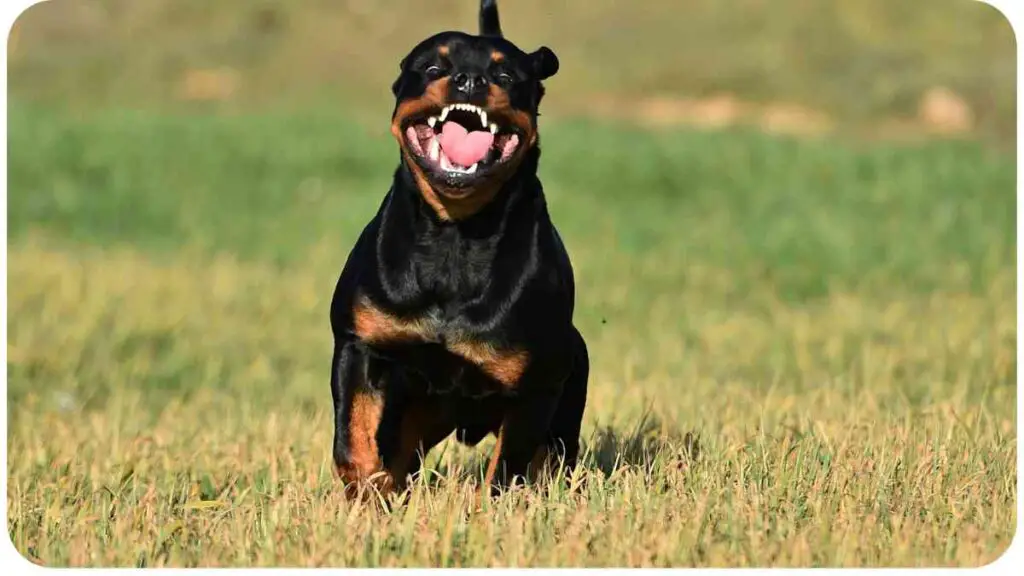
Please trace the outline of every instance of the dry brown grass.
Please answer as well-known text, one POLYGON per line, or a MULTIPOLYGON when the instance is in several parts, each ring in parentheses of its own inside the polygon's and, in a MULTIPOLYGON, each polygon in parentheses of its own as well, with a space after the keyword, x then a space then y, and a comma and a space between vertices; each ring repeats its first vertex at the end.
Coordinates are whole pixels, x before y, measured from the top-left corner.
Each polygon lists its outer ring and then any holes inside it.
MULTIPOLYGON (((330 419, 327 368, 330 347, 325 311, 342 249, 321 245, 291 269, 183 253, 154 260, 130 248, 86 249, 38 240, 21 242, 9 251, 9 376, 12 380, 8 448, 8 528, 18 551, 45 565, 331 566, 489 566, 980 565, 995 559, 1009 544, 1015 525, 1015 317, 1012 270, 994 281, 983 295, 938 291, 929 296, 836 294, 808 307, 780 302, 769 285, 754 288, 741 305, 714 302, 715 287, 730 282, 730 271, 692 266, 686 283, 657 288, 665 262, 639 260, 633 271, 655 281, 640 288, 626 277, 587 286, 585 299, 595 307, 642 300, 647 313, 620 317, 613 329, 588 331, 594 365, 585 432, 584 468, 566 486, 556 483, 514 491, 477 510, 470 496, 484 454, 447 442, 434 453, 406 503, 387 511, 344 501, 329 471, 330 419)), ((578 249, 577 268, 584 279, 609 262, 599 246, 578 249)))

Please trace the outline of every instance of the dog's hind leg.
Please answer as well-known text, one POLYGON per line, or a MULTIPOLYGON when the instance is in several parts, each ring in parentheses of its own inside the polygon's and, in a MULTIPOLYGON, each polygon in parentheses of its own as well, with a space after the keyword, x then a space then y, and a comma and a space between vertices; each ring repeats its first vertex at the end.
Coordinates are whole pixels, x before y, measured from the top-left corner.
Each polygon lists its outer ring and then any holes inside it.
POLYGON ((566 475, 570 474, 577 462, 579 450, 581 425, 586 402, 589 374, 589 356, 586 344, 578 330, 574 326, 573 333, 574 362, 572 370, 563 387, 550 427, 544 455, 538 454, 535 458, 536 463, 546 460, 546 466, 556 466, 561 462, 565 468, 566 475))
POLYGON ((573 365, 557 396, 534 395, 517 398, 507 411, 498 435, 498 441, 487 472, 487 483, 491 485, 493 491, 507 486, 518 476, 531 481, 537 478, 546 467, 561 460, 570 471, 576 465, 579 449, 579 437, 586 398, 589 369, 589 358, 584 340, 577 330, 573 327, 573 365))

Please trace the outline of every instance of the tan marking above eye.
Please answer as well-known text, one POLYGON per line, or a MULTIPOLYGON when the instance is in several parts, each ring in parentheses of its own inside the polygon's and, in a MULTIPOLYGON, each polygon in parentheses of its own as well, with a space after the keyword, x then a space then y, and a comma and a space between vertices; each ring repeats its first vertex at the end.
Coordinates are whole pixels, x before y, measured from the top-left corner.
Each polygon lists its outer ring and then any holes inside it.
POLYGON ((492 62, 496 63, 500 63, 505 60, 505 56, 502 52, 498 51, 492 51, 490 57, 492 62))

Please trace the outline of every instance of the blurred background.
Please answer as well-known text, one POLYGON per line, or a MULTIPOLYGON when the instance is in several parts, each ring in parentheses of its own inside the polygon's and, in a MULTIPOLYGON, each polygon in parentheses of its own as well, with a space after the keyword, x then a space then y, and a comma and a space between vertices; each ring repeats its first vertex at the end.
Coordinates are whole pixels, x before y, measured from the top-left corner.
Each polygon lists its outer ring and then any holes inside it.
MULTIPOLYGON (((545 111, 553 117, 599 116, 658 125, 689 124, 718 126, 747 122, 773 131, 816 133, 842 128, 874 136, 912 136, 936 132, 975 134, 1008 142, 1013 138, 1015 69, 1012 31, 999 12, 979 2, 942 0, 727 0, 652 1, 642 4, 611 0, 581 2, 514 0, 500 6, 508 36, 528 50, 545 43, 557 51, 564 66, 552 85, 545 111)), ((477 4, 471 0, 440 0, 429 3, 359 0, 146 0, 53 0, 36 5, 18 20, 9 40, 11 91, 15 98, 80 110, 101 107, 166 107, 220 111, 269 106, 329 106, 378 121, 391 107, 388 90, 400 58, 420 39, 441 29, 475 30, 477 4)))
MULTIPOLYGON (((992 7, 968 0, 500 0, 503 29, 524 50, 547 44, 561 59, 560 73, 545 83, 541 169, 549 208, 573 258, 578 288, 576 320, 590 347, 593 366, 584 431, 588 466, 605 470, 652 437, 677 441, 688 430, 699 434, 709 468, 685 477, 685 488, 658 494, 647 526, 622 524, 590 562, 623 565, 642 552, 655 563, 810 562, 825 564, 980 564, 1006 547, 1014 531, 1016 327, 1015 286, 1015 45, 1009 24, 992 7), (809 538, 775 548, 761 540, 767 501, 800 504, 770 512, 782 538, 809 538), (757 480, 759 471, 780 470, 799 444, 796 475, 757 480), (705 509, 699 528, 672 513, 705 509), (710 539, 693 547, 663 526, 710 539), (809 519, 804 510, 841 510, 837 515, 809 519)), ((47 0, 23 13, 8 37, 8 356, 10 532, 20 552, 47 564, 379 563, 385 533, 320 531, 302 510, 331 492, 328 308, 335 281, 356 236, 378 208, 399 158, 389 127, 397 63, 417 41, 442 29, 476 30, 475 0, 47 0), (185 498, 231 500, 230 517, 181 510, 185 498)), ((560 541, 560 525, 544 521, 525 550, 540 554, 560 541)), ((661 484, 619 475, 607 485, 611 497, 633 499, 616 491, 661 484)), ((615 505, 587 506, 588 526, 613 526, 615 505)), ((481 534, 520 534, 523 525, 497 517, 481 534)), ((490 563, 489 544, 465 563, 490 563)), ((444 547, 422 542, 423 559, 444 547)))
MULTIPOLYGON (((542 108, 543 177, 551 210, 573 256, 580 287, 579 324, 595 350, 595 417, 618 403, 626 381, 643 380, 645 396, 672 392, 671 373, 747 379, 758 387, 769 374, 801 366, 799 346, 758 319, 781 311, 810 315, 841 296, 884 311, 894 297, 933 303, 938 294, 973 295, 1010 312, 1014 253, 1014 37, 1004 17, 980 2, 931 0, 700 0, 664 2, 508 0, 499 5, 506 34, 526 50, 549 45, 562 59, 542 108)), ((264 0, 49 0, 29 8, 12 28, 9 45, 9 398, 49 409, 108 408, 112 399, 135 398, 157 416, 166 400, 246 391, 257 407, 285 383, 290 404, 318 414, 327 407, 324 368, 330 357, 327 305, 347 251, 386 193, 398 155, 388 130, 393 101, 388 91, 401 57, 420 39, 442 29, 476 30, 474 1, 264 0)), ((821 361, 839 371, 855 348, 831 347, 821 361)), ((660 404, 671 416, 686 415, 698 396, 660 404)))

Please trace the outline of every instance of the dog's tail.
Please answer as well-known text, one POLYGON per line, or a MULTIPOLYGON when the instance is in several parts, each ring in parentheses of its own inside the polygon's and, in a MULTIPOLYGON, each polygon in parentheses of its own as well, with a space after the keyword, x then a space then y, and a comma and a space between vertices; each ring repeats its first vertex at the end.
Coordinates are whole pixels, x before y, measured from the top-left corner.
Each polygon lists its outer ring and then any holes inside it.
POLYGON ((502 37, 503 35, 501 30, 498 10, 496 0, 481 0, 479 14, 480 35, 502 37))

